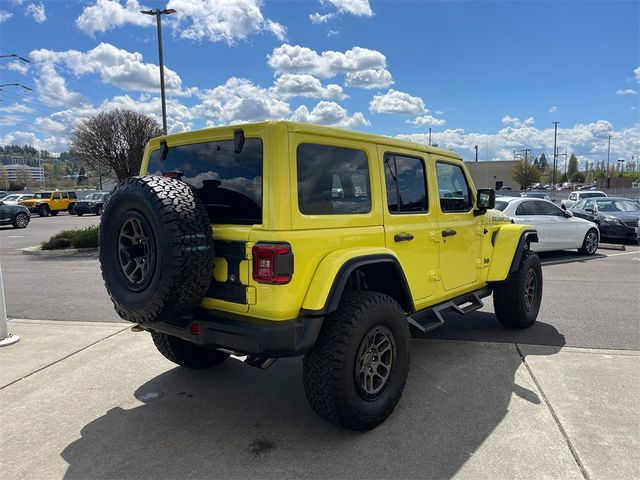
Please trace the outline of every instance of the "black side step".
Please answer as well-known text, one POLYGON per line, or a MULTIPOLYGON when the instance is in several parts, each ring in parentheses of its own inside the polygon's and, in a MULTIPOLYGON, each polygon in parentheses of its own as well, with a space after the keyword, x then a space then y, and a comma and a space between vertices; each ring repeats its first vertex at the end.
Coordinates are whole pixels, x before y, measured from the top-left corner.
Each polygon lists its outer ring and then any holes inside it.
POLYGON ((491 288, 487 287, 480 290, 466 294, 451 300, 447 301, 417 312, 407 317, 410 326, 420 333, 425 333, 441 326, 444 322, 443 314, 448 310, 452 310, 462 315, 464 315, 479 309, 484 306, 482 298, 489 296, 492 292, 491 288))

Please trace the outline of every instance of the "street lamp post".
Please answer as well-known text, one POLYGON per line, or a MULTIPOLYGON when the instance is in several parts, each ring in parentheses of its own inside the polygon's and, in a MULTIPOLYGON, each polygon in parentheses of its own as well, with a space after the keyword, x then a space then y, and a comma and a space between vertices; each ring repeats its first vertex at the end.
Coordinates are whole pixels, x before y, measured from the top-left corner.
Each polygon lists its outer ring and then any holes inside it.
POLYGON ((8 54, 0 55, 0 58, 16 58, 24 62, 30 63, 31 62, 27 59, 14 53, 10 53, 12 54, 8 54))
POLYGON ((612 136, 610 134, 608 137, 607 163, 607 188, 610 188, 610 150, 611 140, 612 136))
POLYGON ((475 152, 475 162, 478 162, 478 145, 476 145, 474 146, 475 152))
POLYGON ((554 190, 555 188, 556 175, 557 163, 557 129, 559 122, 555 121, 551 123, 555 124, 554 125, 554 150, 553 148, 554 154, 553 164, 552 179, 552 183, 554 190))
POLYGON ((142 14, 156 16, 159 57, 160 79, 161 95, 163 130, 163 134, 166 136, 167 132, 166 105, 165 96, 164 69, 163 58, 162 35, 161 26, 161 16, 176 13, 175 9, 165 9, 163 10, 158 9, 154 10, 141 11, 142 14))

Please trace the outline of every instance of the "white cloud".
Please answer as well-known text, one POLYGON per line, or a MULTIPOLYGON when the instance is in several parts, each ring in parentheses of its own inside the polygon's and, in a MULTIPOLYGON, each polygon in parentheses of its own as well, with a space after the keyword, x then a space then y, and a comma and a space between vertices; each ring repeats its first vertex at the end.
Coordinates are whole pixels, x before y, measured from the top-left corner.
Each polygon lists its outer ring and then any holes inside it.
POLYGON ((343 100, 348 97, 343 93, 343 89, 339 85, 331 84, 323 87, 319 79, 307 74, 300 75, 296 74, 284 74, 276 80, 273 88, 278 95, 286 99, 298 96, 302 97, 343 100))
POLYGON ((36 23, 42 23, 47 20, 46 13, 44 4, 42 3, 36 5, 35 3, 32 3, 27 6, 25 11, 25 15, 31 16, 36 23))
POLYGON ((369 17, 373 15, 373 12, 371 8, 368 0, 322 0, 327 1, 333 5, 339 13, 348 13, 357 16, 364 16, 369 17))
POLYGON ((47 63, 39 66, 39 76, 35 80, 35 85, 38 96, 41 101, 48 106, 52 107, 73 106, 81 106, 87 103, 85 98, 81 94, 69 90, 65 79, 58 73, 53 65, 47 63))
POLYGON ((332 37, 337 36, 341 33, 339 31, 335 30, 328 30, 327 33, 327 37, 332 37))
MULTIPOLYGON (((143 58, 141 53, 124 50, 107 43, 101 43, 93 49, 86 52, 71 50, 59 52, 43 49, 32 51, 30 56, 43 69, 46 65, 55 70, 54 65, 62 65, 78 76, 93 74, 98 74, 103 82, 116 86, 122 89, 147 92, 156 92, 159 88, 159 73, 158 66, 142 62, 143 58)), ((168 93, 176 95, 189 95, 191 91, 182 91, 182 80, 175 71, 165 67, 165 85, 168 93)))
POLYGON ((247 79, 230 77, 226 83, 211 90, 202 91, 199 95, 203 102, 193 109, 194 114, 206 119, 212 120, 217 124, 225 124, 272 119, 280 119, 285 117, 290 113, 289 104, 280 99, 275 92, 263 88, 254 84, 247 79))
POLYGON ((26 114, 35 112, 33 111, 35 110, 21 103, 14 103, 14 104, 7 106, 0 107, 0 112, 9 113, 24 113, 26 114))
POLYGON ((414 120, 407 120, 406 124, 409 123, 418 126, 442 126, 447 122, 443 119, 439 119, 434 117, 430 115, 417 116, 414 120))
POLYGON ((99 33, 127 24, 131 24, 139 26, 152 26, 156 23, 151 16, 141 14, 140 11, 148 8, 139 4, 138 0, 127 0, 124 6, 117 0, 97 0, 95 4, 85 7, 80 15, 76 20, 76 26, 85 33, 92 36, 99 33))
POLYGON ((391 74, 388 70, 382 68, 380 69, 368 69, 355 72, 348 72, 346 78, 346 85, 352 87, 356 87, 368 89, 388 87, 394 83, 391 74))
POLYGON ((636 82, 640 83, 640 66, 638 66, 638 67, 634 69, 634 74, 636 82))
POLYGON ((521 121, 519 117, 513 117, 509 115, 505 115, 502 119, 502 123, 506 125, 510 125, 517 128, 530 126, 535 123, 535 117, 529 117, 522 121, 521 121))
POLYGON ((39 117, 35 119, 34 126, 41 131, 50 134, 59 134, 64 132, 68 129, 65 125, 52 119, 48 117, 39 117))
POLYGON ((559 110, 560 109, 556 106, 551 106, 548 111, 550 112, 548 113, 557 113, 559 110))
POLYGON ((637 95, 637 91, 636 91, 632 89, 620 89, 616 91, 616 95, 624 96, 627 95, 637 95))
POLYGON ((16 60, 6 64, 7 69, 17 72, 23 75, 27 74, 29 71, 29 66, 27 63, 17 60, 16 60))
POLYGON ((410 114, 419 115, 425 113, 426 109, 422 98, 412 96, 404 92, 391 89, 387 93, 374 96, 369 105, 369 110, 374 113, 403 114, 410 114))
MULTIPOLYGON (((552 154, 554 138, 554 127, 541 129, 529 126, 519 128, 506 127, 495 134, 466 133, 463 129, 450 129, 432 133, 432 143, 437 143, 440 147, 453 150, 459 153, 465 158, 471 159, 474 155, 473 146, 480 145, 481 160, 513 160, 513 149, 528 148, 533 149, 533 155, 537 156, 544 152, 549 159, 552 154)), ((640 149, 640 123, 617 132, 606 119, 587 124, 578 124, 568 128, 558 129, 558 142, 579 157, 580 161, 586 160, 595 161, 606 160, 608 135, 612 135, 611 144, 611 158, 629 157, 640 149)), ((424 144, 428 144, 428 134, 420 133, 418 134, 402 134, 396 137, 424 144)))
POLYGON ((0 24, 6 21, 12 17, 13 15, 13 13, 4 10, 0 10, 0 24))
MULTIPOLYGON (((153 116, 160 125, 162 121, 161 114, 161 100, 159 96, 142 95, 136 100, 127 95, 121 95, 105 101, 99 107, 100 110, 110 110, 115 108, 130 109, 142 114, 153 116)), ((196 118, 192 109, 184 105, 173 99, 167 99, 166 105, 167 115, 168 133, 176 133, 193 129, 193 123, 196 118)))
POLYGON ((310 113, 305 105, 298 107, 291 117, 291 120, 301 122, 311 123, 349 129, 358 126, 369 126, 370 123, 361 112, 357 112, 350 116, 348 111, 335 102, 323 101, 317 104, 310 113))
POLYGON ((319 13, 314 13, 309 15, 309 18, 312 24, 320 24, 325 23, 336 15, 335 14, 334 12, 323 15, 319 13))
POLYGON ((214 42, 223 41, 229 44, 233 44, 238 40, 244 40, 250 35, 265 32, 270 32, 280 40, 284 40, 286 32, 286 27, 264 17, 261 10, 262 0, 170 0, 166 7, 176 9, 177 13, 170 16, 170 23, 176 36, 185 39, 200 41, 207 40, 214 42))
POLYGON ((339 73, 346 73, 372 69, 384 69, 386 65, 386 57, 378 51, 359 47, 354 47, 344 52, 326 51, 319 54, 315 51, 306 47, 284 44, 276 48, 268 56, 268 65, 278 74, 290 73, 301 74, 311 74, 323 78, 332 77, 339 73))

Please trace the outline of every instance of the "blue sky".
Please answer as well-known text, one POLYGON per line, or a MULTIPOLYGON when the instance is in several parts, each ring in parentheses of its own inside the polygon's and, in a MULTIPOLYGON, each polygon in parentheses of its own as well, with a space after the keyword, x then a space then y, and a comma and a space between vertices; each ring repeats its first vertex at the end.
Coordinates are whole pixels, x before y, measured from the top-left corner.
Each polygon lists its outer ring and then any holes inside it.
POLYGON ((311 0, 305 1, 214 0, 48 2, 3 0, 0 9, 0 54, 16 53, 30 58, 30 63, 0 59, 1 83, 19 82, 33 88, 33 92, 9 86, 0 91, 0 143, 28 143, 57 152, 65 150, 74 125, 103 108, 128 107, 159 116, 156 31, 153 20, 136 12, 142 8, 174 8, 179 12, 163 22, 169 105, 169 126, 171 132, 269 118, 288 118, 355 129, 426 142, 430 126, 433 141, 471 158, 474 144, 480 145, 480 159, 510 159, 514 149, 532 148, 535 154, 553 155, 553 120, 559 121, 559 147, 577 153, 582 161, 606 159, 607 136, 611 135, 612 159, 640 154, 639 98, 640 82, 640 1, 540 1, 536 2, 311 0))

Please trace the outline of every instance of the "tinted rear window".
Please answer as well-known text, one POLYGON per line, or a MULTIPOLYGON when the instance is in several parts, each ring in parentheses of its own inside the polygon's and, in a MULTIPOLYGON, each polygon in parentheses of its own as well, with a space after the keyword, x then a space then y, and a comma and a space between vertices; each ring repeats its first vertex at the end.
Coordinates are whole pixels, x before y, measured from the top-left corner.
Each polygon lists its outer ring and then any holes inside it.
POLYGON ((235 154, 233 140, 210 142, 174 147, 170 147, 165 160, 161 160, 161 149, 151 152, 147 174, 160 176, 166 172, 181 172, 182 180, 192 186, 197 195, 204 201, 211 223, 253 224, 262 222, 262 181, 263 147, 262 141, 257 138, 246 138, 241 154, 235 154))
POLYGON ((605 197, 605 194, 604 194, 600 192, 591 192, 587 193, 582 193, 580 194, 581 198, 586 198, 601 197, 605 197))

